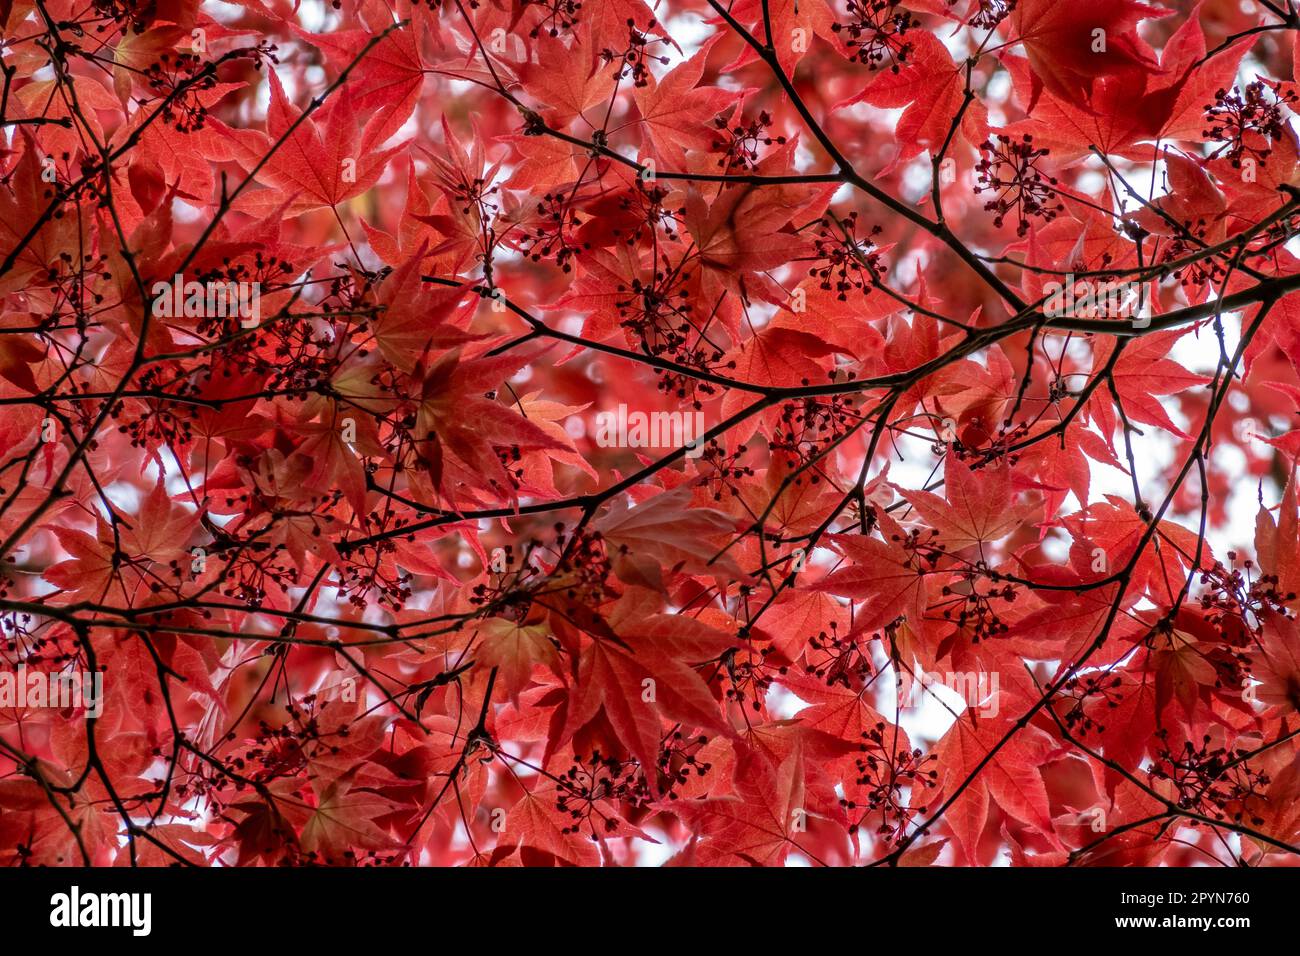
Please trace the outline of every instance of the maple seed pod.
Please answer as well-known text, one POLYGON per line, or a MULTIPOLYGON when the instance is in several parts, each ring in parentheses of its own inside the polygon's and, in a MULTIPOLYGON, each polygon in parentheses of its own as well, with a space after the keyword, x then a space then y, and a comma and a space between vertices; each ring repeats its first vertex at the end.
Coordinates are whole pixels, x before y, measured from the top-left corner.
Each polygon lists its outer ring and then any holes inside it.
POLYGON ((1103 53, 1107 52, 1106 37, 1106 32, 1104 28, 1097 27, 1091 31, 1092 40, 1091 47, 1093 53, 1103 53))
POLYGON ((45 417, 42 421, 40 434, 42 443, 47 444, 54 443, 57 439, 57 423, 55 419, 50 417, 45 417))
POLYGON ((341 162, 341 170, 340 177, 342 182, 349 183, 356 183, 356 160, 352 157, 344 157, 341 162))
POLYGON ((642 687, 641 701, 645 703, 656 703, 656 684, 654 678, 646 678, 641 681, 642 687))
POLYGON ((191 550, 192 561, 191 567, 192 574, 197 577, 205 572, 206 568, 207 555, 205 549, 200 547, 196 547, 191 550))
POLYGON ((490 828, 495 833, 500 833, 504 831, 506 824, 507 815, 505 810, 501 808, 494 808, 490 814, 490 828))

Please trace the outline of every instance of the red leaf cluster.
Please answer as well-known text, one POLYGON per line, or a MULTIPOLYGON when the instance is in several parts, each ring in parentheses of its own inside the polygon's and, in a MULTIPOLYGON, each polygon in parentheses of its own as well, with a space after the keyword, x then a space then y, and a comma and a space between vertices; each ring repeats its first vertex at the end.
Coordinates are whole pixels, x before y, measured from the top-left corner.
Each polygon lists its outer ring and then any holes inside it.
POLYGON ((0 856, 7 865, 1021 865, 1291 864, 1300 850, 1300 517, 1294 468, 1300 449, 1300 148, 1294 121, 1297 18, 1289 4, 1026 0, 485 0, 11 1, 0 5, 0 856))

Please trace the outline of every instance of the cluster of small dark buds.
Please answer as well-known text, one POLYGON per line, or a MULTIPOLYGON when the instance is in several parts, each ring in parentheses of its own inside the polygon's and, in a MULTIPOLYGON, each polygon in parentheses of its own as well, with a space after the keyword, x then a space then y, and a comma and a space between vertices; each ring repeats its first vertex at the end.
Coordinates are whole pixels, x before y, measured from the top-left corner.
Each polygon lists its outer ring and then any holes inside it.
POLYGON ((688 276, 683 275, 676 281, 657 272, 654 278, 649 284, 634 277, 630 288, 620 285, 617 290, 620 294, 629 293, 628 298, 616 300, 615 305, 622 319, 621 325, 642 339, 644 348, 652 355, 677 354, 687 343, 693 329, 689 319, 691 309, 689 291, 682 286, 688 276))
POLYGON ((1207 619, 1216 625, 1222 634, 1228 636, 1229 622, 1234 622, 1231 629, 1243 643, 1262 627, 1262 617, 1268 613, 1289 614, 1288 605, 1296 599, 1296 593, 1280 590, 1280 578, 1275 574, 1256 574, 1257 567, 1251 559, 1243 559, 1240 567, 1236 567, 1238 556, 1234 550, 1225 555, 1234 566, 1230 568, 1217 559, 1212 567, 1202 570, 1200 579, 1204 589, 1200 596, 1200 605, 1207 613, 1207 619))
POLYGON ((1272 82, 1258 79, 1245 86, 1244 90, 1219 88, 1215 94, 1215 103, 1205 105, 1205 119, 1209 125, 1201 132, 1204 139, 1225 144, 1214 153, 1227 159, 1232 167, 1241 169, 1244 159, 1251 158, 1263 167, 1271 153, 1271 144, 1286 134, 1288 114, 1300 99, 1292 89, 1279 81, 1272 82))
POLYGON ((606 48, 601 51, 600 56, 608 64, 615 64, 614 80, 619 80, 630 76, 635 87, 644 88, 648 86, 652 78, 649 66, 649 61, 656 60, 666 66, 670 61, 667 56, 652 56, 648 51, 649 45, 663 41, 649 33, 657 26, 657 21, 651 18, 645 30, 638 29, 633 18, 629 18, 625 21, 628 32, 627 46, 621 50, 606 48))
POLYGON ((938 540, 940 536, 938 529, 929 529, 913 528, 901 534, 891 533, 889 539, 913 557, 909 559, 918 570, 928 570, 934 567, 947 551, 938 540), (924 562, 929 568, 923 568, 917 561, 924 562))
POLYGON ((970 630, 973 644, 1008 632, 1010 626, 997 614, 992 601, 1001 600, 1009 603, 1015 600, 1016 592, 1010 583, 981 594, 976 588, 976 575, 969 575, 970 592, 963 594, 946 585, 940 590, 943 597, 955 597, 958 603, 955 612, 953 607, 945 607, 942 612, 943 618, 956 624, 959 629, 970 630))
MULTIPOLYGON (((1267 792, 1271 779, 1268 773, 1251 768, 1245 758, 1246 752, 1232 753, 1225 748, 1211 746, 1212 736, 1204 734, 1200 748, 1187 741, 1176 751, 1168 746, 1168 729, 1162 728, 1155 734, 1165 744, 1156 752, 1156 759, 1148 773, 1152 779, 1168 781, 1176 789, 1178 806, 1182 809, 1195 811, 1222 820, 1230 818, 1239 823, 1248 816, 1245 807, 1267 792)), ((1251 814, 1250 823, 1258 826, 1265 821, 1251 814)))
POLYGON ((470 603, 478 607, 490 607, 496 613, 523 620, 531 606, 534 590, 542 584, 543 572, 533 561, 533 556, 540 544, 536 539, 530 539, 523 554, 516 558, 514 545, 509 543, 495 551, 486 568, 488 579, 473 586, 470 591, 470 603))
POLYGON ((623 212, 634 213, 630 218, 636 219, 636 226, 626 231, 626 235, 617 227, 611 230, 614 236, 621 236, 627 245, 634 246, 648 231, 651 235, 662 230, 664 237, 671 241, 677 238, 680 223, 685 217, 685 207, 670 208, 665 205, 665 201, 671 193, 665 186, 644 176, 638 176, 635 182, 635 189, 628 190, 620 197, 619 206, 623 212))
POLYGON ((1018 139, 995 134, 981 144, 982 156, 976 165, 977 183, 974 189, 976 194, 991 191, 997 194, 985 203, 984 209, 994 213, 994 226, 1001 227, 1007 215, 1013 215, 1017 222, 1017 234, 1022 237, 1028 232, 1030 220, 1036 217, 1050 223, 1065 209, 1057 193, 1057 179, 1039 168, 1039 162, 1050 153, 1048 149, 1034 147, 1032 135, 1025 133, 1018 139))
POLYGON ((285 543, 278 543, 267 549, 258 548, 255 542, 247 547, 236 549, 227 568, 222 592, 225 596, 244 601, 249 607, 259 607, 266 602, 269 586, 281 590, 297 585, 300 578, 300 572, 296 565, 290 560, 285 543))
POLYGON ((392 575, 385 573, 383 564, 377 557, 372 564, 362 564, 352 559, 343 570, 338 592, 352 605, 360 610, 370 606, 372 596, 376 596, 379 602, 391 609, 400 610, 413 595, 413 573, 399 571, 392 575))
POLYGON ((192 53, 178 53, 164 52, 144 70, 144 78, 150 89, 163 99, 160 109, 162 117, 179 132, 185 133, 201 130, 205 125, 208 111, 200 95, 216 87, 217 77, 203 59, 192 53))
MULTIPOLYGON (((327 315, 338 313, 352 314, 369 311, 369 307, 373 306, 375 290, 391 273, 391 269, 385 268, 377 272, 372 272, 350 268, 346 268, 337 274, 331 277, 325 293, 319 304, 319 308, 327 315)), ((268 263, 274 266, 274 258, 268 263)))
POLYGON ((834 22, 831 30, 843 36, 851 58, 873 70, 888 62, 892 72, 897 73, 913 52, 913 43, 904 39, 905 33, 920 25, 920 21, 908 11, 900 7, 898 0, 847 0, 847 12, 852 19, 847 22, 834 22))
POLYGON ((876 248, 874 237, 882 231, 879 225, 873 226, 868 236, 857 237, 858 215, 856 211, 843 218, 827 217, 822 221, 818 234, 814 240, 815 254, 818 263, 809 269, 809 275, 818 279, 820 287, 826 291, 834 291, 839 301, 847 301, 849 291, 856 290, 865 295, 878 283, 885 268, 881 254, 876 248))
MULTIPOLYGON (((7 636, 6 649, 11 651, 15 650, 21 638, 26 644, 26 639, 30 633, 29 629, 32 619, 31 615, 26 613, 11 613, 0 615, 0 631, 7 636)), ((11 578, 5 577, 0 580, 0 586, 6 593, 13 583, 11 578)))
POLYGON ((829 632, 823 631, 810 638, 804 668, 805 673, 825 682, 829 686, 842 686, 848 689, 855 689, 876 674, 867 645, 857 639, 839 635, 836 622, 831 622, 829 632))
MULTIPOLYGON (((859 415, 851 397, 838 395, 827 398, 810 397, 783 402, 780 412, 780 424, 769 445, 773 451, 786 453, 791 467, 812 460, 823 449, 843 436, 856 421, 859 415)), ((816 484, 820 482, 820 476, 814 471, 809 475, 809 483, 816 484)), ((812 384, 805 379, 803 385, 812 384)))
MULTIPOLYGON (((1018 0, 979 0, 977 9, 972 13, 967 22, 976 29, 992 30, 1016 8, 1018 0)), ((959 0, 946 0, 950 6, 955 4, 959 0)))
POLYGON ((112 279, 112 272, 105 268, 107 255, 84 254, 78 263, 71 252, 63 251, 51 262, 46 274, 46 280, 53 288, 48 312, 43 315, 39 323, 43 330, 53 330, 71 316, 78 332, 84 334, 93 318, 95 309, 106 301, 106 295, 100 289, 112 279))
MULTIPOLYGON (((183 400, 195 389, 183 381, 176 385, 166 385, 172 391, 164 391, 161 368, 155 365, 140 378, 141 391, 156 391, 156 397, 131 402, 132 407, 139 408, 138 413, 118 426, 119 433, 130 434, 132 447, 143 448, 163 444, 173 448, 188 446, 192 440, 194 408, 183 400)), ((126 406, 121 401, 115 406, 112 418, 117 419, 126 406)))
POLYGON ((1073 675, 1061 686, 1061 695, 1074 701, 1061 717, 1068 727, 1078 726, 1085 733, 1104 733, 1106 725, 1087 712, 1086 705, 1099 699, 1111 710, 1117 709, 1124 697, 1118 691, 1123 685, 1122 675, 1099 674, 1073 675))
POLYGON ((1015 424, 1004 423, 1000 425, 998 437, 990 444, 975 448, 969 447, 959 442, 954 442, 950 450, 958 460, 972 462, 977 466, 1009 467, 1018 463, 1020 455, 1010 449, 1029 436, 1030 425, 1024 422, 1015 424))
POLYGON ((716 166, 725 169, 753 169, 758 162, 760 146, 783 145, 788 141, 784 135, 772 136, 767 132, 774 122, 771 114, 764 110, 747 122, 737 121, 733 126, 725 116, 719 116, 713 121, 719 133, 711 145, 712 152, 721 153, 716 166))
POLYGON ((494 449, 497 456, 511 483, 516 490, 521 487, 524 477, 524 468, 522 464, 522 450, 516 445, 500 446, 494 449))
MULTIPOLYGON (((711 762, 698 760, 698 751, 708 743, 709 738, 704 735, 687 735, 678 729, 662 744, 657 762, 661 791, 670 799, 678 799, 677 789, 687 784, 692 772, 698 777, 705 777, 712 768, 711 762)), ((643 805, 650 802, 652 795, 645 776, 640 774, 628 799, 635 805, 643 805)))
POLYGON ((714 438, 707 442, 700 456, 700 469, 704 474, 704 483, 712 492, 714 501, 722 501, 726 493, 735 499, 741 496, 741 483, 746 479, 754 477, 756 473, 754 467, 739 463, 748 450, 744 444, 740 445, 730 453, 714 438))
POLYGON ((481 177, 467 178, 458 169, 453 173, 444 170, 439 178, 449 194, 461 205, 460 213, 467 216, 475 209, 481 213, 494 212, 498 206, 491 198, 499 192, 499 186, 490 183, 481 177))
POLYGON ((583 530, 572 533, 566 532, 564 523, 557 523, 555 527, 557 535, 555 547, 561 556, 556 566, 555 575, 564 583, 564 592, 570 600, 595 605, 602 603, 610 594, 608 582, 613 569, 606 552, 604 539, 600 532, 583 530))
POLYGON ((1208 256, 1203 255, 1210 226, 1207 219, 1201 217, 1177 223, 1179 234, 1166 242, 1160 260, 1161 264, 1181 261, 1192 256, 1192 260, 1174 272, 1183 287, 1197 287, 1225 280, 1234 266, 1230 255, 1224 253, 1208 256))
MULTIPOLYGON (((128 25, 136 35, 144 33, 148 26, 157 16, 157 0, 91 0, 95 12, 117 24, 128 25)), ((100 32, 105 31, 109 26, 105 24, 96 28, 100 32)))
MULTIPOLYGON (((867 788, 865 812, 860 820, 850 826, 850 832, 856 832, 869 814, 881 813, 881 822, 875 831, 890 843, 901 840, 914 817, 926 812, 926 805, 910 806, 903 796, 903 787, 910 787, 912 800, 922 791, 938 786, 938 771, 925 766, 936 761, 935 754, 926 755, 918 748, 895 748, 894 730, 879 720, 873 728, 862 732, 858 750, 862 755, 855 760, 859 776, 856 781, 859 786, 867 788)), ((850 811, 858 809, 859 801, 842 798, 840 804, 850 811)))
MULTIPOLYGON (((112 190, 106 169, 101 160, 84 153, 80 158, 80 178, 67 193, 69 199, 83 205, 94 203, 100 208, 107 208, 112 190)), ((54 219, 62 218, 61 210, 55 213, 54 219)), ((71 157, 65 152, 62 156, 65 162, 71 157)), ((53 190, 48 190, 46 196, 53 196, 53 190)))
MULTIPOLYGON (((591 817, 598 816, 602 817, 602 827, 608 833, 618 828, 618 818, 604 815, 596 806, 597 802, 622 800, 635 790, 638 766, 635 760, 622 760, 594 751, 588 759, 575 762, 557 781, 556 809, 570 817, 573 822, 560 829, 564 833, 579 833, 584 825, 591 826, 591 817)), ((594 828, 591 837, 596 839, 594 828)))
POLYGON ((539 9, 542 13, 537 23, 530 29, 529 36, 536 39, 544 33, 551 37, 557 37, 572 30, 577 24, 583 4, 580 0, 521 0, 520 5, 525 11, 539 9))
POLYGON ((752 653, 744 660, 737 660, 738 655, 734 651, 730 651, 723 657, 730 684, 725 691, 725 699, 741 707, 748 700, 752 711, 760 712, 767 693, 775 677, 764 670, 767 666, 766 660, 775 650, 769 646, 761 649, 756 661, 752 653))
POLYGON ((574 196, 546 193, 539 202, 537 212, 545 224, 534 229, 531 235, 525 235, 521 241, 521 252, 535 262, 553 258, 557 266, 565 273, 572 272, 572 261, 580 252, 591 249, 590 243, 579 243, 570 239, 568 231, 579 227, 582 223, 571 207, 574 196))
MULTIPOLYGON (((616 301, 621 326, 639 341, 641 350, 650 356, 666 358, 677 364, 711 373, 721 367, 734 368, 734 363, 723 363, 724 350, 694 326, 689 291, 679 287, 689 280, 689 274, 680 273, 670 277, 656 276, 655 284, 643 284, 638 280, 633 280, 632 297, 616 301)), ((712 386, 672 370, 656 369, 658 390, 685 399, 697 392, 711 393, 712 386)), ((630 291, 620 286, 620 293, 630 291)))

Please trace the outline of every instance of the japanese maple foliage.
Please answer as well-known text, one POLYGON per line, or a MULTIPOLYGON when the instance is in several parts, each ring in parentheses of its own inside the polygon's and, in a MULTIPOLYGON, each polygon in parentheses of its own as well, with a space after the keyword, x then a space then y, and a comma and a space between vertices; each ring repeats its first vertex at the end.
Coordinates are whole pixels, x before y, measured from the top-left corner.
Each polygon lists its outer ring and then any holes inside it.
POLYGON ((1128 0, 287 0, 2 0, 0 11, 0 862, 12 865, 1029 865, 1291 865, 1300 850, 1300 514, 1294 468, 1300 449, 1300 145, 1294 127, 1300 17, 1288 0, 1151 3, 1128 0))

